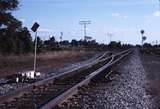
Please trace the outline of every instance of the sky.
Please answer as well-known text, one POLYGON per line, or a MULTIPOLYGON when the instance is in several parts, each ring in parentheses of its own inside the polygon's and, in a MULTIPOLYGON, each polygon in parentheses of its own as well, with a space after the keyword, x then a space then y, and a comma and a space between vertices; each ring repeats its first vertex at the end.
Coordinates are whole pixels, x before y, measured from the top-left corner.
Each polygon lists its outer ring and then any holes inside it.
POLYGON ((83 39, 84 35, 83 30, 83 26, 79 25, 79 21, 83 21, 90 20, 91 24, 87 26, 87 35, 93 37, 97 42, 104 43, 108 43, 110 40, 108 33, 113 34, 111 41, 121 41, 122 43, 139 44, 141 43, 141 37, 140 30, 143 29, 145 30, 145 35, 147 38, 146 42, 154 44, 156 40, 160 43, 160 33, 159 29, 160 25, 160 5, 159 0, 19 0, 20 2, 19 9, 12 14, 21 21, 23 22, 23 26, 27 26, 30 31, 34 39, 34 34, 30 29, 35 21, 40 24, 40 28, 38 30, 38 35, 44 40, 48 39, 51 36, 55 36, 56 40, 60 40, 60 32, 63 32, 63 40, 69 40, 76 39, 78 40, 83 39))

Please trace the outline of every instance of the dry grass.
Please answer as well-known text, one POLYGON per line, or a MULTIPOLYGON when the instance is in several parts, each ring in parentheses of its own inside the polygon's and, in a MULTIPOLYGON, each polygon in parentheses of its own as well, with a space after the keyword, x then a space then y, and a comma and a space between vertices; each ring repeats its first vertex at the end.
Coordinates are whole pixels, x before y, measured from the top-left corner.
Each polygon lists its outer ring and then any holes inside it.
MULTIPOLYGON (((37 66, 38 71, 42 71, 44 72, 48 70, 48 69, 59 68, 64 66, 64 64, 71 63, 84 60, 88 58, 95 53, 92 52, 78 51, 57 51, 53 52, 41 53, 37 55, 37 66)), ((0 77, 1 77, 15 73, 25 71, 34 69, 33 68, 33 64, 34 54, 27 54, 29 55, 12 56, 5 56, 7 57, 0 56, 0 77)))
POLYGON ((149 88, 150 91, 150 94, 154 95, 158 97, 160 97, 160 57, 156 55, 149 55, 143 54, 142 61, 143 59, 143 63, 146 73, 147 78, 149 81, 150 90, 149 88))
POLYGON ((72 51, 59 51, 55 52, 52 52, 42 53, 37 56, 37 58, 42 59, 46 59, 44 60, 49 59, 58 59, 65 58, 69 58, 73 56, 76 56, 85 54, 85 52, 83 51, 76 51, 78 52, 72 51))

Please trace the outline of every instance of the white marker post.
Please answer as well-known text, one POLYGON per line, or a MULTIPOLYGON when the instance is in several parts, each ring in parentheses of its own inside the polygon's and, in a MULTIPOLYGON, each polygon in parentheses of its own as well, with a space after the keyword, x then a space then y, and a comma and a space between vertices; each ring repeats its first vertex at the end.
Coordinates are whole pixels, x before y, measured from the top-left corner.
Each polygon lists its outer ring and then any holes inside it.
POLYGON ((36 66, 37 52, 37 30, 40 25, 36 22, 36 24, 35 22, 31 29, 34 33, 35 31, 35 45, 34 58, 34 71, 33 69, 34 73, 34 76, 36 71, 36 66))

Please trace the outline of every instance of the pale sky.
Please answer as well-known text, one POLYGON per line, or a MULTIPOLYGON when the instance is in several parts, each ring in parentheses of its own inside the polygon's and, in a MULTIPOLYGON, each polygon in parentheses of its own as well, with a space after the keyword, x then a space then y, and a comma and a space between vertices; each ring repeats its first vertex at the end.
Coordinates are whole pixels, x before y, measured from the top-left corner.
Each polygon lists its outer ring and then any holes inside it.
POLYGON ((147 38, 146 42, 152 42, 158 40, 160 44, 160 33, 159 29, 160 25, 160 21, 159 0, 20 0, 20 6, 18 10, 14 12, 14 16, 23 22, 23 26, 27 26, 30 29, 32 25, 35 21, 40 24, 39 33, 38 31, 39 36, 43 39, 48 39, 50 35, 54 35, 58 41, 59 40, 60 32, 64 32, 63 40, 79 39, 83 39, 83 26, 79 25, 79 21, 86 20, 90 20, 93 22, 87 26, 87 35, 92 37, 101 43, 108 43, 109 39, 107 35, 108 32, 114 34, 112 40, 116 41, 120 41, 124 43, 138 44, 141 43, 141 37, 140 30, 143 29, 147 32, 145 34, 147 38))

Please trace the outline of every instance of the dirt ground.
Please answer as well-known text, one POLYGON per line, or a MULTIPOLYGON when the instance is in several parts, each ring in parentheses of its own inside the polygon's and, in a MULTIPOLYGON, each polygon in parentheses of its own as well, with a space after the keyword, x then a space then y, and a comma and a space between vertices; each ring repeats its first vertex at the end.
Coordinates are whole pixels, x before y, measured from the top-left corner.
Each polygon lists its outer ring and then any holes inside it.
MULTIPOLYGON (((54 69, 58 69, 62 67, 63 67, 69 63, 73 63, 86 60, 90 58, 96 54, 95 52, 76 51, 59 51, 57 52, 51 52, 38 54, 37 59, 37 71, 44 72, 48 72, 46 71, 54 69)), ((32 54, 27 54, 29 55, 13 56, 8 56, 6 57, 0 56, 0 77, 2 77, 13 74, 19 72, 21 72, 31 70, 33 69, 33 63, 34 55, 32 54)))
POLYGON ((157 105, 160 107, 160 56, 155 55, 151 55, 143 54, 142 57, 143 65, 147 75, 146 75, 149 81, 148 86, 149 84, 149 88, 147 88, 147 91, 150 92, 148 93, 152 95, 157 105))

